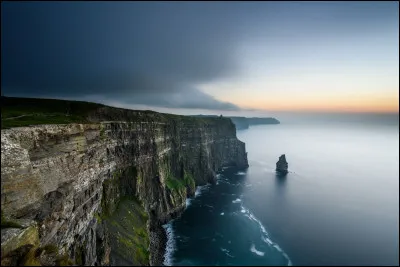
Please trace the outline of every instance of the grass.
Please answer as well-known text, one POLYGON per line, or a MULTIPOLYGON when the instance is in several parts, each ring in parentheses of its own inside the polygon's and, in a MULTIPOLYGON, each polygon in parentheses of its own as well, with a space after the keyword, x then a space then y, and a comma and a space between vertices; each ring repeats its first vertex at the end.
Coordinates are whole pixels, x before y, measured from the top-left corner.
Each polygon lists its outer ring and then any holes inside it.
POLYGON ((112 249, 118 254, 124 258, 131 261, 136 265, 149 265, 149 238, 146 225, 148 217, 140 203, 135 197, 129 196, 125 196, 120 199, 116 210, 106 221, 110 232, 112 249))
POLYGON ((191 188, 195 188, 195 181, 191 173, 190 173, 186 171, 184 173, 184 181, 185 185, 191 188))
POLYGON ((42 266, 42 263, 40 262, 40 258, 39 258, 42 253, 49 254, 54 254, 54 256, 56 260, 56 264, 59 266, 70 266, 74 264, 74 262, 69 258, 67 254, 66 254, 59 256, 58 251, 58 247, 53 244, 49 244, 42 247, 37 247, 39 246, 32 247, 28 253, 24 256, 23 261, 23 266, 42 266))
MULTIPOLYGON (((14 127, 18 127, 42 124, 57 124, 80 123, 90 123, 88 115, 95 112, 101 108, 105 108, 105 112, 100 116, 102 120, 119 120, 133 122, 161 122, 178 125, 197 125, 200 127, 208 125, 220 125, 221 123, 232 124, 229 118, 206 117, 196 117, 162 113, 146 110, 133 110, 111 107, 102 104, 80 101, 52 99, 26 98, 10 97, 1 96, 1 123, 2 129, 14 127)), ((103 133, 100 138, 108 137, 103 133)))
POLYGON ((43 251, 47 254, 54 254, 58 255, 58 250, 57 246, 56 246, 52 244, 49 244, 39 248, 36 251, 35 256, 37 257, 41 256, 40 255, 43 251))
POLYGON ((23 262, 24 260, 24 266, 42 266, 39 260, 36 256, 38 248, 36 247, 34 247, 30 249, 30 250, 25 256, 23 262))
POLYGON ((171 175, 168 175, 166 179, 166 186, 172 191, 178 191, 185 187, 185 185, 182 181, 175 178, 171 175))
POLYGON ((59 266, 69 266, 74 265, 74 264, 73 260, 70 259, 67 253, 66 253, 62 255, 57 257, 56 261, 56 265, 59 266))
POLYGON ((195 182, 193 177, 189 172, 185 171, 184 174, 183 180, 178 179, 173 176, 170 172, 167 173, 167 177, 165 182, 167 187, 168 188, 172 191, 179 191, 184 188, 188 187, 190 188, 194 188, 195 186, 195 182))
POLYGON ((83 123, 87 122, 86 116, 92 111, 104 106, 104 105, 89 102, 65 100, 26 98, 22 98, 6 97, 2 96, 1 98, 2 128, 18 127, 41 124, 56 124, 79 123, 83 123))
POLYGON ((19 223, 9 220, 4 217, 3 213, 1 213, 1 229, 10 228, 23 228, 19 223))
POLYGON ((96 212, 97 213, 94 213, 95 218, 97 219, 98 223, 101 223, 103 219, 101 215, 100 214, 96 212))

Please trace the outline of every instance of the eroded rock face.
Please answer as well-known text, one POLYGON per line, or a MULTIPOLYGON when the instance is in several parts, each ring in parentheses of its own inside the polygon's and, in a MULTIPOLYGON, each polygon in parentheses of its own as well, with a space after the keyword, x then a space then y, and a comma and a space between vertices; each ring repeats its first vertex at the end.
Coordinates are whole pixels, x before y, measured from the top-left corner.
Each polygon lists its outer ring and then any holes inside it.
POLYGON ((288 164, 286 160, 285 154, 284 154, 280 156, 278 162, 276 164, 276 171, 280 173, 284 174, 288 173, 288 164))
MULTIPOLYGON (((186 197, 194 194, 195 186, 216 182, 215 174, 222 165, 234 165, 241 168, 248 167, 245 144, 237 139, 234 124, 228 119, 219 119, 215 124, 192 118, 188 120, 160 115, 142 116, 137 112, 134 121, 104 121, 108 114, 106 110, 94 116, 93 121, 103 121, 89 124, 45 125, 7 129, 1 131, 1 204, 2 214, 8 218, 33 220, 37 226, 41 246, 49 244, 55 245, 61 254, 67 254, 69 258, 82 265, 109 265, 112 250, 109 231, 106 221, 113 216, 122 198, 134 196, 139 201, 144 212, 148 215, 147 230, 150 255, 148 263, 153 265, 162 264, 165 245, 165 234, 161 225, 180 214, 184 208, 186 197)), ((125 113, 116 117, 127 118, 125 113)), ((134 259, 130 259, 132 264, 137 264, 134 259)))

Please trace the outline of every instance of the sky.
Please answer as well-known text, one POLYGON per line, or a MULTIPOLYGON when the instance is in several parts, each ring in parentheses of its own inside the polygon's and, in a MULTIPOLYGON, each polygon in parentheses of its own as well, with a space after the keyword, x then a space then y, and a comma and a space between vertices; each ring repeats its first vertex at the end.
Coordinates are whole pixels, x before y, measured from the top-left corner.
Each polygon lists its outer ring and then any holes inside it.
POLYGON ((16 96, 70 99, 98 102, 114 106, 137 109, 149 109, 176 114, 222 114, 226 115, 271 114, 278 112, 379 112, 398 112, 399 104, 399 5, 398 1, 386 2, 156 2, 3 2, 1 4, 1 87, 3 96, 16 96))

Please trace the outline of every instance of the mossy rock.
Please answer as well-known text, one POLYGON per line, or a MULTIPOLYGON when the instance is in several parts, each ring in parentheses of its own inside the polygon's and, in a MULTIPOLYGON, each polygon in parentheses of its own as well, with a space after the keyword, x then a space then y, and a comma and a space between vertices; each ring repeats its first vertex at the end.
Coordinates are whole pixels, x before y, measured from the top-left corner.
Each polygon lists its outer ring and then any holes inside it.
POLYGON ((24 258, 23 262, 23 266, 42 266, 42 264, 41 264, 37 254, 38 248, 39 247, 33 247, 27 254, 24 258))
POLYGON ((5 217, 2 211, 1 216, 1 229, 10 228, 23 228, 22 225, 16 222, 6 218, 5 217))
POLYGON ((149 265, 149 254, 150 256, 149 247, 149 236, 147 230, 147 224, 148 216, 139 201, 135 197, 125 196, 120 199, 118 206, 115 212, 105 220, 108 226, 111 237, 112 254, 111 257, 120 257, 130 262, 134 265, 149 265))
POLYGON ((70 266, 74 265, 74 261, 73 260, 69 258, 68 253, 67 255, 66 253, 62 255, 57 257, 56 262, 57 266, 70 266))
POLYGON ((8 230, 11 231, 15 232, 9 239, 2 244, 1 249, 1 255, 6 255, 10 252, 16 249, 25 245, 29 245, 38 246, 39 244, 39 236, 38 229, 36 225, 32 225, 24 229, 12 229, 8 230))

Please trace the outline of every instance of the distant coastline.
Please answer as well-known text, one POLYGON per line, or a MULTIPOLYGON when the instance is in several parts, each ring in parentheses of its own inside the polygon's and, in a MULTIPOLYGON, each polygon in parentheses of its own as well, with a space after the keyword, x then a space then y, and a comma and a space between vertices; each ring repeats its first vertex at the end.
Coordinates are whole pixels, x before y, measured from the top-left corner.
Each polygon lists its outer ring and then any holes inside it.
MULTIPOLYGON (((280 121, 275 118, 269 117, 249 117, 251 118, 232 116, 233 117, 228 116, 235 125, 237 130, 239 130, 248 129, 251 125, 255 125, 276 124, 280 124, 280 121)), ((219 117, 216 115, 192 115, 195 117, 219 117)))

